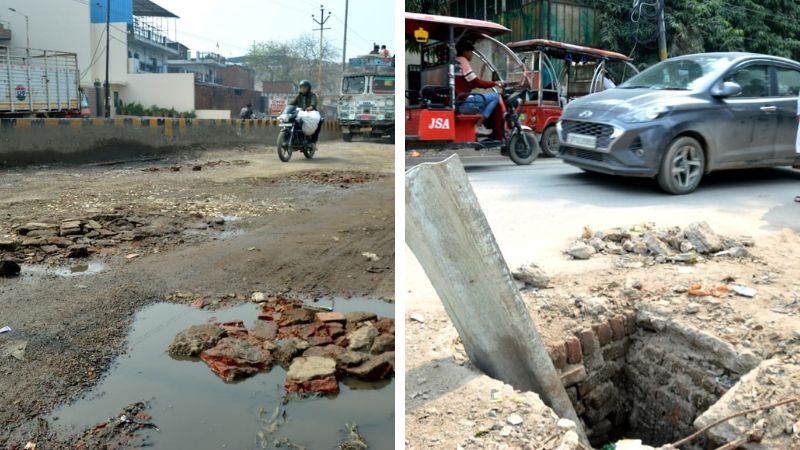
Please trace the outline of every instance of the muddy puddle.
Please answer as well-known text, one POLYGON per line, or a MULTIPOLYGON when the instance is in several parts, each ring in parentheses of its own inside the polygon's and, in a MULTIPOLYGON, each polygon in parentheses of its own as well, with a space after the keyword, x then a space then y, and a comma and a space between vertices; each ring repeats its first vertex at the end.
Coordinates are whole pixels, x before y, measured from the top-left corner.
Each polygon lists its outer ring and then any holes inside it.
MULTIPOLYGON (((160 303, 145 308, 136 315, 128 340, 127 353, 119 357, 106 377, 82 399, 54 411, 49 418, 53 426, 61 432, 75 433, 117 414, 124 406, 137 401, 149 400, 152 420, 161 430, 147 432, 154 448, 233 449, 274 448, 275 440, 284 439, 309 449, 334 448, 346 434, 345 423, 355 423, 371 449, 392 449, 394 442, 394 380, 377 383, 366 383, 355 380, 342 380, 339 395, 301 399, 294 397, 283 406, 285 370, 277 365, 265 373, 234 383, 223 383, 201 360, 173 359, 165 351, 177 333, 192 325, 213 321, 243 320, 249 328, 258 313, 256 304, 246 304, 228 309, 213 311, 198 310, 182 305, 160 303), (264 420, 277 409, 285 412, 285 420, 269 437, 269 447, 262 447, 258 432, 270 427, 264 420)), ((394 305, 376 300, 339 299, 334 302, 337 311, 374 311, 380 316, 394 317, 394 305)))
POLYGON ((21 277, 40 277, 44 276, 51 277, 72 277, 90 275, 106 272, 109 268, 104 263, 97 261, 91 261, 76 263, 71 265, 55 266, 51 266, 28 264, 23 264, 21 268, 21 277))

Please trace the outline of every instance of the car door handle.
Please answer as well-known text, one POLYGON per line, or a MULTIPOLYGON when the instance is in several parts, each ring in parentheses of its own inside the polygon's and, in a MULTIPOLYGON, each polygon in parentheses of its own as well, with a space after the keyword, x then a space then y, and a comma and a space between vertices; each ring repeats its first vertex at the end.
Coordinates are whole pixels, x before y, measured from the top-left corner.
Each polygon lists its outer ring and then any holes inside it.
POLYGON ((778 111, 776 106, 763 106, 759 109, 763 112, 769 113, 778 111))

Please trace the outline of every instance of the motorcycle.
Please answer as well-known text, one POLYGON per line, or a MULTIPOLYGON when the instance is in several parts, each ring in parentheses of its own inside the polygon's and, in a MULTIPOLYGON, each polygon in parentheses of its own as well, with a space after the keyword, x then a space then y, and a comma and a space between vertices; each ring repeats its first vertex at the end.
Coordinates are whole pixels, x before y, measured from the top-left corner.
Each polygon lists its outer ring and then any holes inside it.
POLYGON ((302 151, 307 160, 313 158, 316 149, 311 136, 307 136, 303 131, 302 126, 302 119, 298 118, 299 109, 293 105, 288 105, 278 117, 280 130, 277 141, 277 152, 279 157, 282 162, 288 162, 291 158, 293 151, 298 150, 302 151))
POLYGON ((521 107, 523 103, 523 98, 526 92, 524 89, 518 92, 506 87, 502 92, 501 96, 503 101, 507 108, 503 118, 506 125, 504 135, 504 143, 506 144, 500 154, 508 154, 513 161, 518 164, 530 164, 537 158, 540 152, 540 147, 533 131, 528 127, 523 125, 520 119, 521 107))

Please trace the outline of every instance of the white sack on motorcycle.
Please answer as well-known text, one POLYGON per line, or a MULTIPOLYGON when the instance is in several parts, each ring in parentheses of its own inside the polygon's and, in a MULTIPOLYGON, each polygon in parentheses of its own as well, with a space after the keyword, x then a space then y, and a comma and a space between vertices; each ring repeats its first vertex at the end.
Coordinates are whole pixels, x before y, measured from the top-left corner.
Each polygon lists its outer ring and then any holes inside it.
POLYGON ((305 135, 309 136, 313 135, 317 128, 321 119, 320 113, 317 111, 300 111, 296 117, 301 120, 302 124, 302 129, 305 135))

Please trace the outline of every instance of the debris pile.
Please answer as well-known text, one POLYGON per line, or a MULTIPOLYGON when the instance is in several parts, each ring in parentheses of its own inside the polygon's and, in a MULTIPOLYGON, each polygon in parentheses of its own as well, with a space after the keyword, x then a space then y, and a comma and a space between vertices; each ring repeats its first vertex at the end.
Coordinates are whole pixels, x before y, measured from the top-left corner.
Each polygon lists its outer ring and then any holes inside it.
POLYGON ((183 233, 188 230, 199 230, 224 231, 225 219, 221 217, 206 218, 187 223, 173 220, 166 224, 152 223, 142 218, 117 212, 109 213, 94 213, 85 217, 69 218, 59 221, 48 220, 36 221, 13 225, 10 235, 0 236, 0 276, 12 276, 20 272, 14 266, 17 262, 36 263, 62 261, 66 259, 85 258, 95 254, 114 254, 118 248, 136 248, 161 245, 180 240, 183 233))
POLYGON ((384 177, 377 173, 354 171, 330 171, 304 171, 288 175, 285 179, 295 182, 309 182, 321 184, 341 185, 356 184, 362 184, 379 180, 384 177))
POLYGON ((652 224, 638 225, 628 229, 616 228, 594 232, 585 226, 582 237, 574 242, 565 252, 574 259, 585 260, 596 254, 626 255, 630 254, 653 258, 656 263, 681 263, 696 264, 701 257, 734 257, 739 258, 751 256, 747 248, 754 245, 752 239, 744 238, 738 240, 722 236, 714 232, 706 222, 696 222, 685 227, 657 228, 652 224))
POLYGON ((177 335, 167 351, 174 357, 199 357, 219 376, 226 381, 241 379, 269 369, 274 362, 287 369, 285 387, 288 392, 336 394, 339 390, 339 377, 350 376, 367 381, 378 381, 394 375, 394 319, 378 318, 375 313, 365 312, 342 313, 316 310, 298 299, 281 296, 254 296, 252 300, 260 304, 261 310, 257 319, 249 329, 240 321, 192 326, 177 335))

